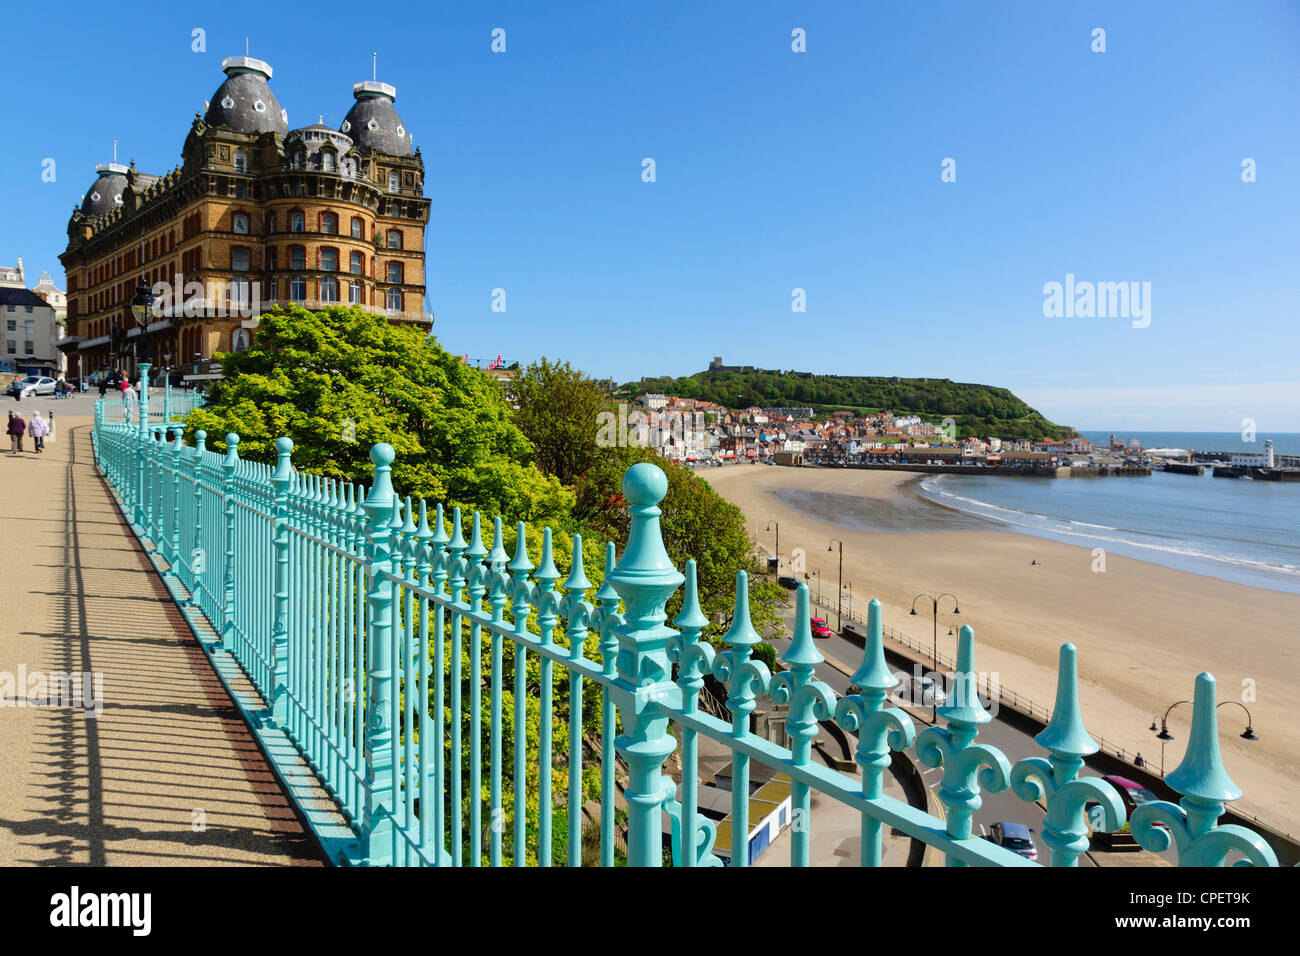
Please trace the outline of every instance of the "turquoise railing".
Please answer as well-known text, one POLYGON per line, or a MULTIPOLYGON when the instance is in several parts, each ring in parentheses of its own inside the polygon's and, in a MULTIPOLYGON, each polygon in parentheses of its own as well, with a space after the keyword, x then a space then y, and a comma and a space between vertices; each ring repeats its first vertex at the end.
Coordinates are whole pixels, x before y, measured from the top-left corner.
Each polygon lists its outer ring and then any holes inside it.
MULTIPOLYGON (((374 481, 369 489, 294 471, 291 440, 279 439, 275 467, 241 460, 238 435, 225 435, 225 455, 208 450, 203 430, 185 446, 181 426, 152 421, 147 390, 133 424, 113 420, 111 401, 98 403, 93 434, 98 464, 140 537, 189 609, 201 615, 265 700, 262 725, 285 731, 356 834, 349 862, 372 865, 467 865, 582 864, 583 763, 599 764, 599 863, 615 864, 618 820, 626 813, 626 860, 631 865, 660 865, 666 832, 675 866, 718 865, 715 824, 700 812, 700 736, 724 745, 732 753, 731 865, 749 863, 749 783, 755 763, 789 776, 791 792, 790 863, 809 865, 813 832, 812 791, 859 814, 861 863, 880 866, 888 827, 944 853, 949 866, 1037 865, 972 833, 983 793, 1006 790, 1048 808, 1042 836, 1053 866, 1073 866, 1088 848, 1090 825, 1113 831, 1124 823, 1124 806, 1108 783, 1079 773, 1097 745, 1082 725, 1073 645, 1062 646, 1055 711, 1037 740, 1045 754, 1014 762, 976 737, 991 717, 978 700, 972 629, 960 631, 954 687, 936 725, 918 734, 908 714, 887 704, 897 681, 884 662, 881 604, 870 602, 863 661, 852 679, 861 691, 841 699, 813 673, 821 658, 811 634, 808 591, 799 587, 794 636, 776 675, 754 656, 746 574, 737 574, 734 616, 720 651, 705 642, 693 560, 679 573, 665 551, 658 524, 667 478, 653 464, 636 464, 623 477, 632 530, 621 558, 607 544, 604 583, 590 598, 578 537, 567 577, 554 564, 550 529, 543 531, 539 568, 530 560, 521 523, 512 557, 504 548, 501 520, 493 520, 489 549, 481 518, 451 514, 397 497, 391 482, 392 447, 373 446, 374 481), (938 794, 943 820, 883 793, 883 777, 896 750, 942 772, 938 794), (855 737, 859 775, 850 776, 812 761, 820 721, 833 721, 855 737), (753 734, 749 722, 758 697, 765 694, 788 707, 789 749, 753 734), (700 710, 699 697, 710 674, 725 688, 729 722, 700 710), (583 703, 601 715, 599 747, 583 745, 583 703), (556 737, 567 742, 568 787, 555 793, 556 737), (507 786, 518 809, 535 796, 535 833, 523 811, 508 819, 503 803, 507 786), (556 814, 568 828, 562 860, 551 858, 556 814), (568 692, 568 724, 555 721, 556 685, 568 692), (684 585, 682 610, 668 627, 665 604, 684 585), (663 770, 681 740, 680 784, 663 770), (513 681, 514 713, 504 714, 504 681, 513 681), (537 727, 535 766, 529 767, 528 728, 537 727), (585 654, 587 636, 595 636, 599 660, 585 654)), ((1203 673, 1196 681, 1194 722, 1186 758, 1168 780, 1183 800, 1148 804, 1132 815, 1133 835, 1148 849, 1176 848, 1182 865, 1277 864, 1272 850, 1253 830, 1216 824, 1225 803, 1241 795, 1222 767, 1217 738, 1214 679, 1203 673)))

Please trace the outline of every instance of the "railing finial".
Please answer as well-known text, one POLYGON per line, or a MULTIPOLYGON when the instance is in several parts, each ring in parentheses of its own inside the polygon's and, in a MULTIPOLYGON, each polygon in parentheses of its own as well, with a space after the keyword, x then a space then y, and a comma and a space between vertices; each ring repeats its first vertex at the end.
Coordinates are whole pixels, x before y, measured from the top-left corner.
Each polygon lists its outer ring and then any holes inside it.
POLYGON ((1085 729, 1079 703, 1077 679, 1076 647, 1068 642, 1061 646, 1059 656, 1057 694, 1050 722, 1035 738, 1036 742, 1046 750, 1063 755, 1081 758, 1097 752, 1098 746, 1085 729))
POLYGON ((1209 672, 1202 672, 1196 679, 1193 703, 1193 717, 1187 750, 1180 765, 1166 776, 1166 783, 1182 795, 1204 801, 1231 802, 1242 797, 1242 791, 1229 777, 1222 762, 1218 736, 1217 705, 1217 691, 1215 678, 1209 672))

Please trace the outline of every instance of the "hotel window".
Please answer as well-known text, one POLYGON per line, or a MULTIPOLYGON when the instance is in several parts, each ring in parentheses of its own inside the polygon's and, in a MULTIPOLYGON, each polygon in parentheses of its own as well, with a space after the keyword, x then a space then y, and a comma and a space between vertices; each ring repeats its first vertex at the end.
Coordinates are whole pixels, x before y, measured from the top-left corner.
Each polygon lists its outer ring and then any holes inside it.
POLYGON ((359 275, 363 274, 364 257, 362 253, 353 251, 350 255, 350 271, 352 274, 359 275))
POLYGON ((293 212, 291 215, 291 232, 303 232, 305 229, 305 215, 301 212, 293 212))
POLYGON ((319 253, 320 259, 320 267, 321 271, 334 272, 338 271, 338 250, 331 248, 322 248, 319 253))
POLYGON ((247 172, 247 157, 245 152, 241 149, 235 149, 233 160, 235 170, 239 172, 247 172))
POLYGON ((245 235, 249 233, 249 221, 247 216, 243 214, 233 214, 232 221, 233 232, 245 235))
POLYGON ((331 213, 326 213, 321 215, 320 223, 321 225, 321 232, 327 234, 337 234, 337 216, 331 213))
POLYGON ((364 228, 363 223, 360 217, 353 217, 351 221, 351 237, 360 239, 364 237, 364 228))
POLYGON ((388 192, 399 192, 399 174, 395 171, 390 171, 388 174, 388 192))
POLYGON ((244 272, 249 271, 250 259, 249 249, 236 247, 231 249, 231 267, 232 271, 244 272))
POLYGON ((278 250, 273 247, 268 250, 268 269, 271 271, 275 271, 278 267, 278 250))
POLYGON ((292 168, 297 169, 304 169, 304 153, 300 150, 294 153, 292 161, 292 168))
POLYGON ((16 320, 11 319, 7 321, 7 331, 12 332, 16 332, 16 320))
POLYGON ((244 276, 236 276, 231 279, 230 286, 230 298, 233 303, 246 304, 250 301, 250 289, 249 280, 244 276))
POLYGON ((394 229, 387 230, 387 247, 393 249, 402 249, 402 234, 400 230, 394 229))
POLYGON ((326 302, 338 302, 338 283, 337 279, 331 276, 321 278, 320 283, 321 299, 326 302))
POLYGON ((306 299, 306 280, 305 276, 298 275, 293 277, 290 282, 290 299, 294 301, 302 301, 306 299))
POLYGON ((240 181, 235 183, 234 188, 234 194, 235 198, 246 198, 246 186, 244 182, 240 181))
POLYGON ((358 281, 351 281, 349 284, 349 303, 354 304, 359 304, 362 302, 361 285, 358 281))
POLYGON ((34 343, 28 339, 24 344, 24 351, 26 355, 34 355, 34 343))
POLYGON ((15 340, 8 340, 7 345, 7 350, 8 354, 16 354, 17 349, 16 348, 17 344, 15 340))
POLYGON ((403 283, 403 263, 390 260, 387 264, 387 281, 390 283, 403 283))
POLYGON ((333 172, 335 167, 334 156, 333 152, 329 150, 323 150, 321 153, 321 165, 322 171, 329 172, 333 172))
POLYGON ((304 246, 292 246, 289 250, 289 269, 301 270, 306 268, 306 251, 304 246))
POLYGON ((402 307, 402 294, 400 290, 395 288, 390 288, 387 292, 387 308, 392 311, 401 311, 402 307))
POLYGON ((29 335, 34 334, 34 322, 31 320, 24 320, 24 330, 25 334, 29 335))
POLYGON ((277 230, 277 217, 276 213, 269 213, 266 222, 267 226, 266 230, 268 234, 274 234, 277 230))

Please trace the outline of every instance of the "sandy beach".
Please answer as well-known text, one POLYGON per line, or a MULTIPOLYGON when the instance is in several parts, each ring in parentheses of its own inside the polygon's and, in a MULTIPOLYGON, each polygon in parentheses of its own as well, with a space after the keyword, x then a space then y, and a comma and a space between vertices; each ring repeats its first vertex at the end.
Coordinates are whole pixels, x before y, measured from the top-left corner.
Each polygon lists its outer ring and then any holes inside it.
MULTIPOLYGON (((928 601, 924 616, 908 616, 914 594, 952 592, 960 599, 961 616, 940 612, 939 654, 952 656, 956 639, 947 635, 949 626, 969 624, 976 634, 976 669, 998 673, 1002 685, 1049 708, 1054 697, 1058 648, 1068 640, 1078 647, 1083 713, 1088 731, 1127 751, 1140 751, 1154 770, 1160 759, 1160 743, 1148 727, 1172 702, 1191 698, 1196 674, 1208 670, 1218 680, 1219 700, 1242 699, 1243 687, 1254 681, 1254 700, 1246 697, 1259 741, 1242 740, 1246 714, 1238 707, 1220 708, 1220 740, 1227 771, 1246 795, 1233 806, 1293 835, 1299 828, 1300 731, 1287 709, 1300 676, 1300 596, 1241 585, 1108 553, 1104 573, 1095 572, 1092 549, 1013 532, 950 512, 906 493, 904 486, 915 475, 895 472, 740 465, 700 472, 722 495, 742 508, 763 549, 773 551, 774 533, 764 530, 770 520, 779 521, 783 575, 794 548, 804 548, 809 575, 820 568, 824 598, 834 601, 839 555, 826 549, 830 538, 843 538, 844 581, 852 581, 853 607, 861 614, 873 596, 884 604, 886 624, 928 645, 931 637, 928 601), (874 530, 861 530, 857 517, 837 522, 836 513, 869 515, 874 530)), ((1192 709, 1182 705, 1170 716, 1165 768, 1171 771, 1183 757, 1192 709)))

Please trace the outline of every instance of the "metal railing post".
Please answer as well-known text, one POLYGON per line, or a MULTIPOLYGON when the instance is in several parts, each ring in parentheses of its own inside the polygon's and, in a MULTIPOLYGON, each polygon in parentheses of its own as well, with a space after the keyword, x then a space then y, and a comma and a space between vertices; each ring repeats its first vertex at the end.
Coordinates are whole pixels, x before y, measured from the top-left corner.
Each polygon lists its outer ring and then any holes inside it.
POLYGON ((138 433, 136 464, 135 524, 143 530, 145 519, 144 502, 145 456, 148 450, 148 414, 148 394, 147 375, 150 363, 140 363, 140 387, 138 433))
POLYGON ((275 490, 273 535, 275 556, 273 602, 273 627, 271 639, 273 658, 273 676, 269 704, 268 726, 284 727, 287 716, 289 584, 289 562, 288 489, 294 477, 290 458, 294 443, 287 437, 280 437, 275 444, 278 458, 276 470, 269 479, 275 490))
POLYGON ((394 497, 390 468, 396 454, 390 445, 381 443, 371 447, 370 458, 375 467, 372 485, 362 505, 367 521, 367 575, 369 579, 366 659, 368 670, 368 719, 365 732, 365 797, 360 835, 362 854, 369 865, 386 865, 392 862, 393 810, 389 803, 394 771, 391 749, 393 730, 390 717, 393 678, 391 654, 392 608, 392 585, 383 576, 391 570, 389 539, 394 497))
POLYGON ((630 866, 662 866, 661 806, 674 788, 666 785, 661 766, 677 745, 668 728, 670 710, 680 706, 681 690, 672 682, 668 648, 679 632, 664 625, 666 602, 685 579, 673 565, 662 542, 658 505, 668 491, 668 481, 663 471, 651 463, 640 463, 627 470, 621 486, 632 518, 627 545, 611 576, 611 583, 626 606, 625 622, 614 629, 618 639, 617 678, 611 693, 623 719, 624 733, 615 740, 615 748, 629 766, 629 782, 624 794, 628 810, 628 862, 630 866))
POLYGON ((234 477, 239 465, 238 446, 240 439, 237 433, 226 433, 227 452, 222 465, 223 473, 222 494, 225 529, 225 550, 223 558, 222 624, 221 647, 232 654, 235 648, 235 520, 234 477))

